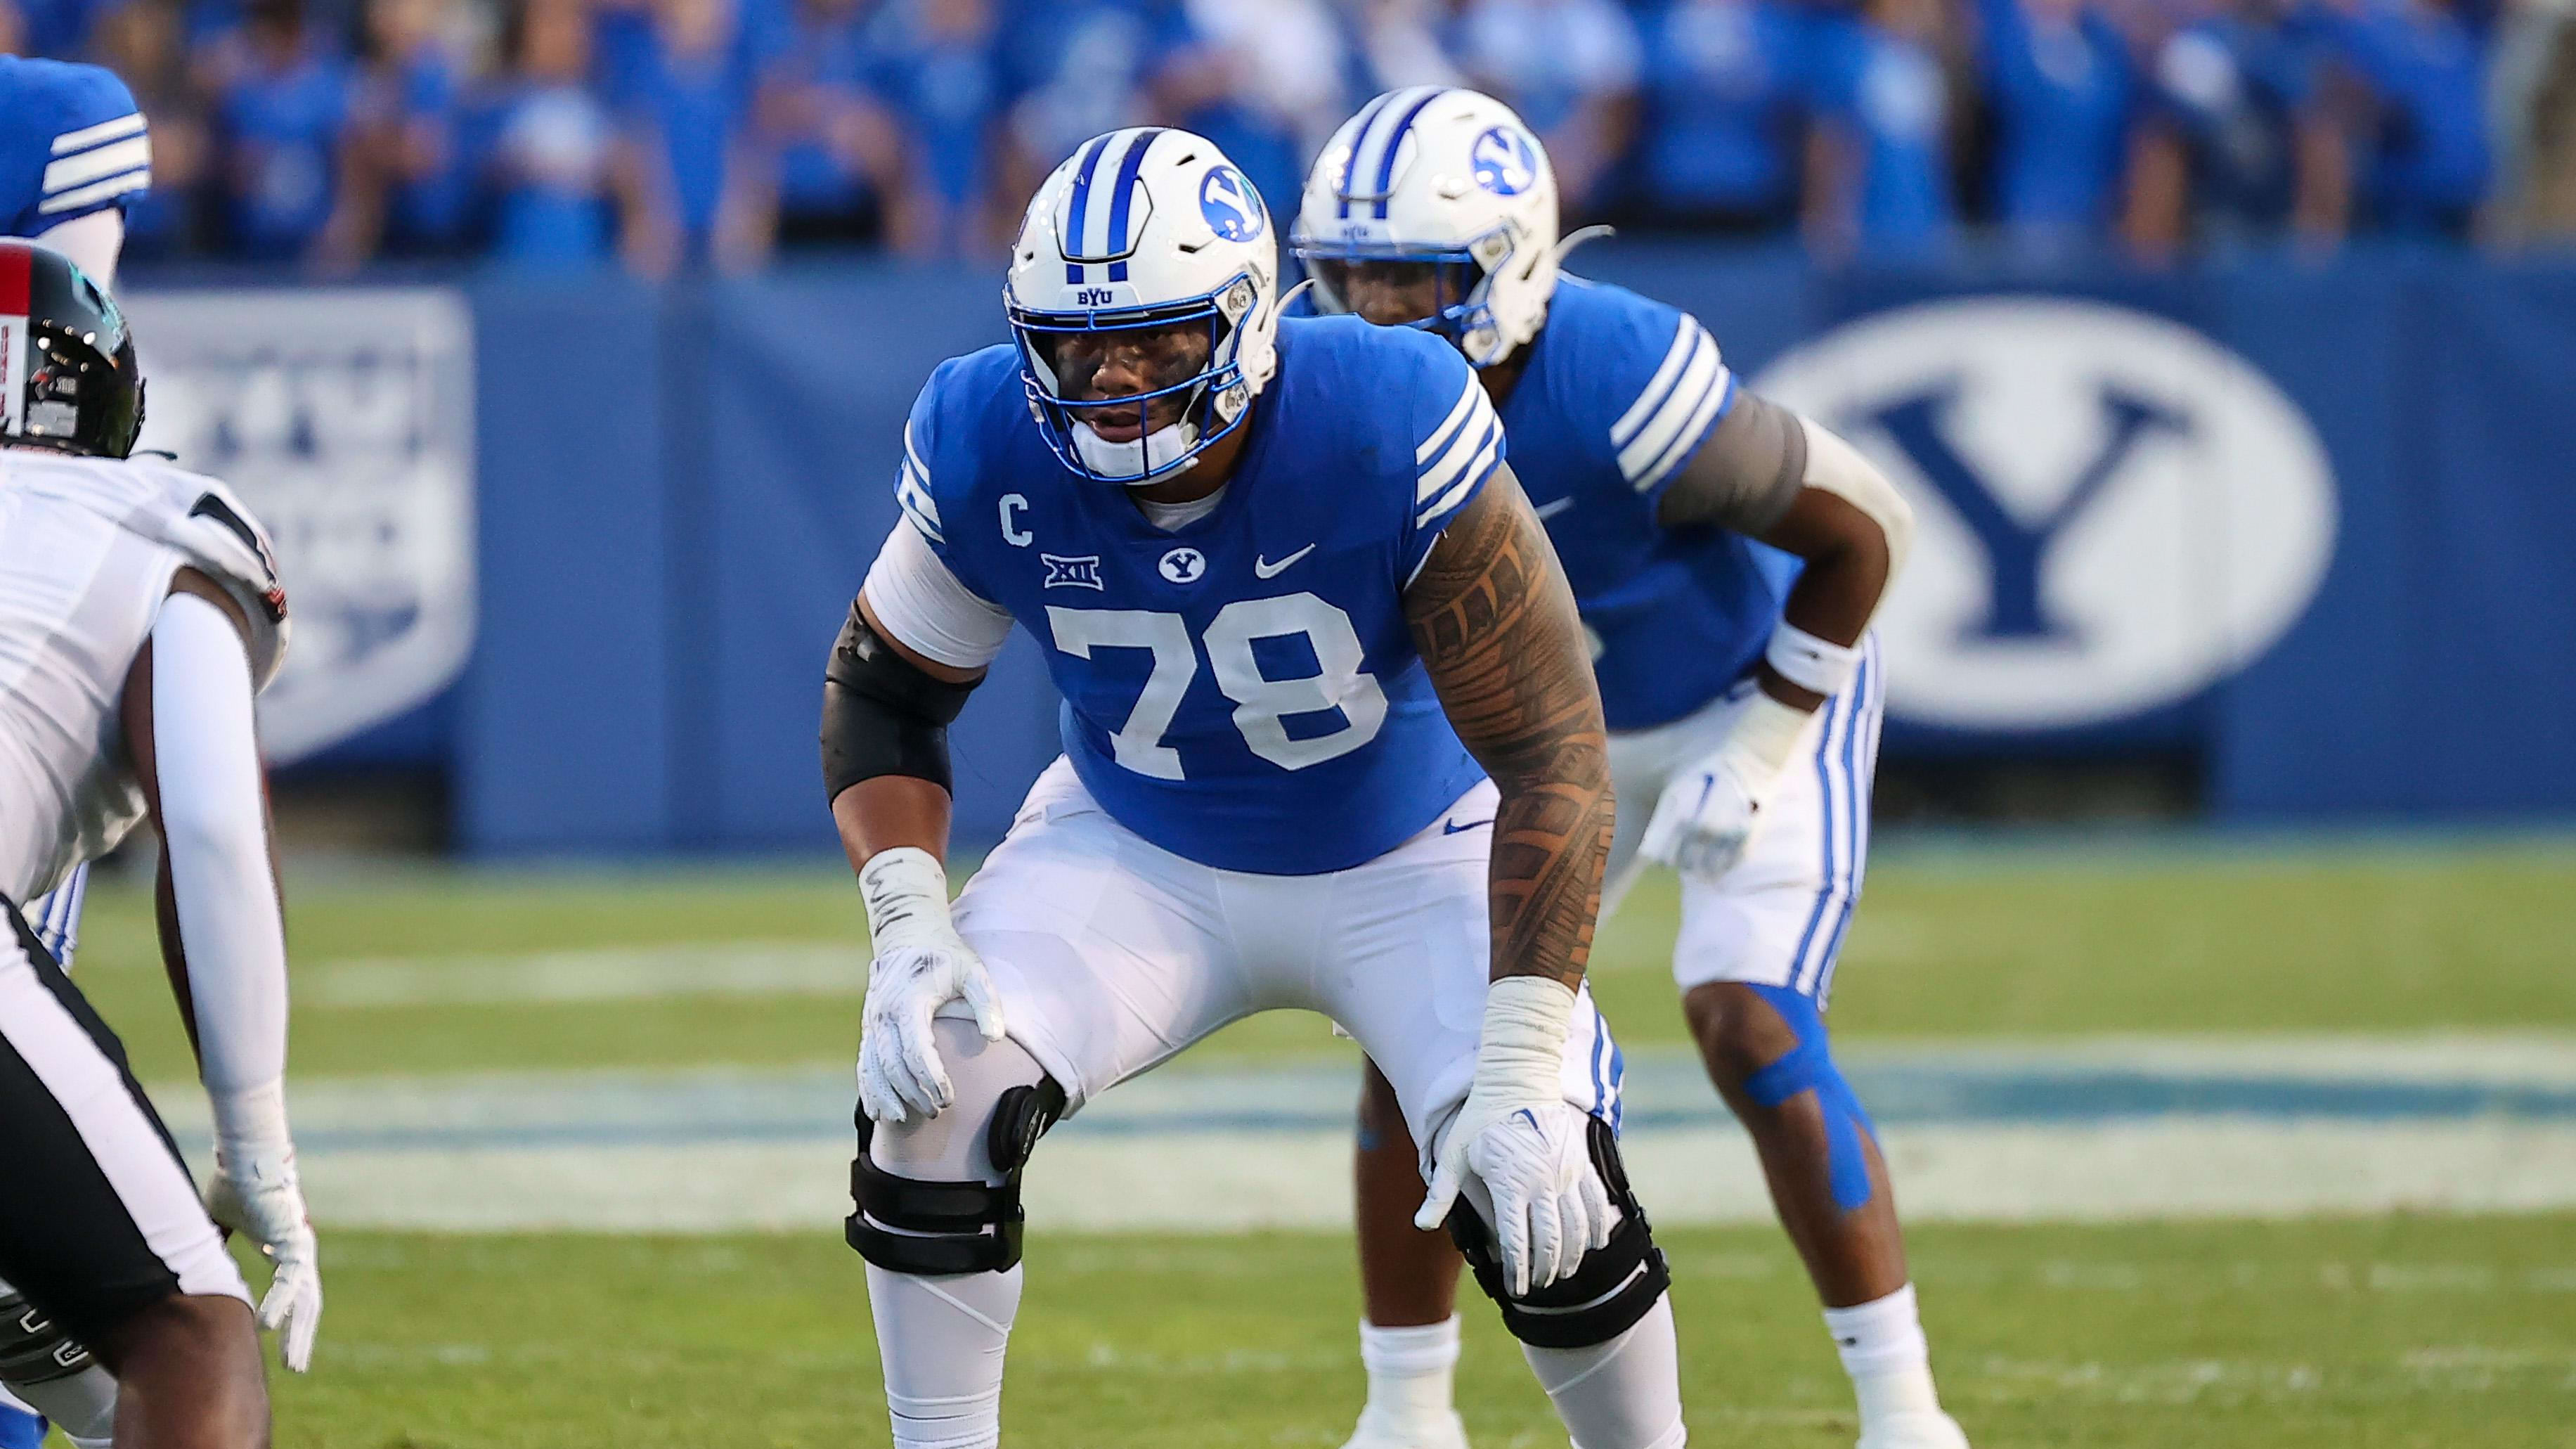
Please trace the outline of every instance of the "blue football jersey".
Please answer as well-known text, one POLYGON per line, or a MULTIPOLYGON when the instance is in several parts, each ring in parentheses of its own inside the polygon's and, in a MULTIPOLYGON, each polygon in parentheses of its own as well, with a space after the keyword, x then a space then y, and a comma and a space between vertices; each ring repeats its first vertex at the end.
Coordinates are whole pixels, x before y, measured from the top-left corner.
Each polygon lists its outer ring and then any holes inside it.
POLYGON ((1615 731, 1652 727, 1692 713, 1752 668, 1764 651, 1798 567, 1796 559, 1723 528, 1664 529, 1654 519, 1664 489, 1725 416, 1737 385, 1708 332, 1691 316, 1623 289, 1568 276, 1560 280, 1522 376, 1500 410, 1520 480, 1549 531, 1590 632, 1607 723, 1615 731))
POLYGON ((0 55, 0 235, 34 237, 84 215, 111 208, 121 209, 150 185, 150 153, 145 121, 125 83, 102 67, 0 55))
POLYGON ((1174 531, 1153 527, 1122 488, 1074 475, 1054 457, 1029 411, 1016 349, 1000 345, 941 364, 914 405, 897 490, 905 514, 964 585, 1007 611, 1041 643, 1061 694, 1063 746, 1083 782, 1114 818, 1155 845, 1217 868, 1290 876, 1344 869, 1382 854, 1425 827, 1482 775, 1448 724, 1411 639, 1400 597, 1440 531, 1501 464, 1504 432, 1472 371, 1449 344, 1427 335, 1333 318, 1282 322, 1277 372, 1260 395, 1241 462, 1213 512, 1174 531))

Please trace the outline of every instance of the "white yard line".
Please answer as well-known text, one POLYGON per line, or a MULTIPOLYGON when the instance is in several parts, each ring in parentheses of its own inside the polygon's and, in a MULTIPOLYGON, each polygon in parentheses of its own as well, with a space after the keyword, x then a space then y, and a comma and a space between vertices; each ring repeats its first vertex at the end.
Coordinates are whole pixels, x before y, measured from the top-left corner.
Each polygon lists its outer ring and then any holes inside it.
POLYGON ((300 1004, 347 1008, 568 1003, 716 996, 861 995, 867 966, 862 943, 733 942, 636 949, 339 959, 298 968, 295 984, 300 1004))
MULTIPOLYGON (((2114 1128, 1891 1128, 1884 1139, 1909 1221, 2088 1221, 2422 1211, 2520 1211, 2576 1206, 2576 1128, 2487 1125, 2442 1130, 2192 1121, 2114 1128)), ((449 1231, 543 1230, 827 1232, 847 1211, 847 1146, 818 1142, 321 1154, 304 1159, 316 1219, 333 1226, 449 1231)), ((1025 1189, 1031 1221, 1064 1230, 1210 1232, 1347 1227, 1349 1138, 1336 1132, 1112 1137, 1069 1134, 1045 1144, 1025 1189)), ((1657 1222, 1684 1224, 1766 1222, 1772 1214, 1751 1149, 1738 1132, 1709 1130, 1633 1135, 1626 1154, 1639 1192, 1657 1222)))
MULTIPOLYGON (((2004 1221, 2542 1209, 2576 1206, 2576 1090, 2568 1037, 2447 1035, 2422 1038, 2138 1038, 2056 1043, 1899 1043, 1849 1053, 1854 1077, 1874 1110, 1910 1219, 2004 1221)), ((441 1230, 826 1231, 845 1212, 852 1091, 846 1069, 545 1072, 297 1081, 290 1092, 316 1215, 329 1224, 441 1230)), ((1346 1225, 1351 1063, 1331 1060, 1268 1067, 1165 1071, 1132 1083, 1091 1106, 1046 1141, 1027 1187, 1032 1219, 1063 1228, 1215 1232, 1346 1225)), ((1752 1154, 1685 1055, 1646 1051, 1631 1058, 1626 1155, 1656 1220, 1677 1223, 1765 1221, 1770 1212, 1752 1154)), ((184 1143, 205 1140, 202 1096, 177 1086, 157 1091, 184 1143)))

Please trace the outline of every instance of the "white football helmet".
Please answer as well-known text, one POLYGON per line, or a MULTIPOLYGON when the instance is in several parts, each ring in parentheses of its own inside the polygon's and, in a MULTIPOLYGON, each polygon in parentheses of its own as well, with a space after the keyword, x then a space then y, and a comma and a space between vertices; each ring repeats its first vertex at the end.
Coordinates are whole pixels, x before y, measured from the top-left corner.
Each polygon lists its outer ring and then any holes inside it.
POLYGON ((1542 328, 1559 270, 1558 192, 1549 159, 1536 135, 1501 101, 1471 90, 1426 86, 1381 94, 1339 129, 1310 170, 1292 240, 1324 311, 1351 310, 1335 283, 1343 266, 1373 260, 1433 264, 1442 280, 1439 308, 1416 324, 1450 337, 1478 368, 1503 362, 1542 328))
POLYGON ((1149 127, 1117 130, 1086 142, 1037 190, 1014 246, 1003 294, 1033 411, 1053 450, 1070 469, 1093 478, 1137 487, 1191 466, 1198 454, 1240 425, 1276 368, 1277 246, 1267 209, 1250 181, 1212 142, 1183 130, 1149 127), (1066 398, 1052 355, 1068 334, 1205 324, 1211 343, 1204 369, 1142 393, 1103 401, 1066 398), (1146 419, 1151 402, 1184 392, 1180 420, 1155 430, 1146 419), (1092 423, 1133 418, 1151 430, 1130 441, 1109 441, 1092 423))

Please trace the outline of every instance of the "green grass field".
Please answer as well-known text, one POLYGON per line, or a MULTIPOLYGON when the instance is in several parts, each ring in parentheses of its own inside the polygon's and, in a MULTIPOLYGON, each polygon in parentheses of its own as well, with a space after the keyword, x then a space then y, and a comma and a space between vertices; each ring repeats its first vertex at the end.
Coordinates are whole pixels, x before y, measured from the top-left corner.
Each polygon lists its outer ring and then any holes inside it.
MULTIPOLYGON (((1901 853, 1875 864, 1838 971, 1833 1020, 1838 1036, 2038 1036, 2104 1032, 2413 1031, 2437 1028, 2576 1028, 2576 842, 2405 851, 2157 852, 2108 857, 2050 850, 1901 853)), ((290 880, 290 940, 299 973, 351 959, 738 942, 846 942, 853 988, 864 979, 864 918, 846 870, 597 873, 326 870, 290 880)), ((327 1009, 298 1005, 295 1070, 308 1075, 501 1068, 841 1061, 854 1053, 856 1012, 803 996, 327 1009)), ((190 1072, 158 965, 146 890, 103 882, 93 894, 80 958, 82 984, 127 1037, 147 1082, 190 1072)), ((1595 991, 1626 1042, 1683 1042, 1666 964, 1677 905, 1672 877, 1651 874, 1604 930, 1594 963, 1595 991)), ((1192 1057, 1328 1051, 1311 1018, 1277 1014, 1242 1024, 1192 1057)))
MULTIPOLYGON (((1946 1394, 1981 1446, 2568 1446, 2576 1434, 2576 1216, 1919 1228, 1912 1247, 1946 1394)), ((2037 1038, 2120 1032, 2576 1031, 2576 847, 2561 841, 2397 848, 1893 851, 1876 867, 1840 973, 1834 1018, 1842 1035, 2037 1038)), ((317 1374, 279 1387, 280 1444, 351 1449, 884 1445, 860 1265, 821 1221, 804 1236, 622 1237, 577 1234, 468 1237, 325 1231, 330 1304, 317 1374)), ((863 951, 855 890, 833 869, 656 871, 624 875, 290 868, 291 938, 306 985, 356 961, 745 942, 846 944, 852 992, 544 1004, 298 1005, 294 1051, 299 1078, 520 1068, 845 1062, 852 1052, 863 951)), ((1017 1444, 1039 1446, 1336 1446, 1359 1402, 1349 1244, 1336 1235, 1078 1237, 1035 1227, 1006 1420, 1017 1444)), ((1826 1448, 1852 1441, 1847 1394, 1792 1256, 1775 1231, 1747 1228, 1670 1231, 1696 1443, 1826 1448)), ((147 1081, 183 1080, 188 1060, 151 947, 147 896, 128 883, 96 892, 78 978, 128 1038, 147 1081)), ((1595 968, 1601 1000, 1632 1044, 1681 1040, 1662 961, 1674 898, 1655 882, 1608 928, 1595 968)), ((1479 1446, 1563 1444, 1488 1308, 1473 1303, 1460 1393, 1479 1446)), ((1239 1025, 1203 1049, 1214 1060, 1334 1051, 1315 1020, 1281 1016, 1239 1025)))
MULTIPOLYGON (((1918 1276, 1948 1401, 1986 1449, 2260 1446, 2264 1449, 2563 1449, 2576 1408, 2576 1217, 2473 1222, 2413 1219, 2315 1224, 1929 1230, 1917 1235, 1918 1276)), ((280 1444, 288 1449, 696 1449, 886 1444, 858 1261, 830 1237, 665 1239, 562 1236, 448 1239, 348 1234, 326 1240, 331 1309, 317 1373, 280 1389, 280 1444)), ((1337 1446, 1361 1398, 1347 1242, 1319 1235, 1160 1240, 1033 1235, 1004 1416, 1008 1441, 1053 1449, 1337 1446)), ((1853 1441, 1848 1394, 1794 1261, 1777 1233, 1751 1229, 1670 1234, 1695 1444, 1830 1449, 1853 1441)), ((1470 1304, 1460 1405, 1482 1449, 1560 1449, 1565 1441, 1488 1308, 1470 1304)))

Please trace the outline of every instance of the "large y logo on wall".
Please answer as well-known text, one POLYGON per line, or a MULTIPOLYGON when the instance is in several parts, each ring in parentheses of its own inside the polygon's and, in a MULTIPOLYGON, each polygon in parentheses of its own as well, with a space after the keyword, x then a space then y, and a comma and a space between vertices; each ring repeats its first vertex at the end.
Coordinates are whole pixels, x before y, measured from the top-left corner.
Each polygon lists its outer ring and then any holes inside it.
POLYGON ((295 621, 286 667, 261 700, 262 743, 280 763, 314 753, 430 699, 457 677, 476 630, 471 315, 455 293, 421 290, 160 293, 126 299, 149 392, 142 446, 175 452, 179 464, 231 482, 273 535, 295 621))
POLYGON ((2251 365, 2192 330, 2155 316, 2095 303, 2022 297, 1929 303, 1857 321, 1792 352, 1762 374, 1755 387, 1847 435, 1906 490, 1919 518, 1915 555, 1879 618, 1890 661, 1891 708, 1919 721, 1963 728, 2041 729, 2107 722, 2192 696, 2261 655, 2299 617, 2332 557, 2336 499, 2324 449, 2299 409, 2251 365))

